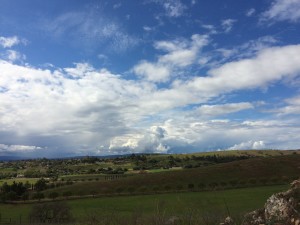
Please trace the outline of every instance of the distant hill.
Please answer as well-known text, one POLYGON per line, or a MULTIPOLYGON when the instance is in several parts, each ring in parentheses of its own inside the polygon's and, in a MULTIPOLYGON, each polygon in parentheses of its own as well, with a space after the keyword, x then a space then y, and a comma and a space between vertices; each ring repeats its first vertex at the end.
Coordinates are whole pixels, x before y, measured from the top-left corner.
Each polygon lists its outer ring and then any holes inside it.
POLYGON ((12 161, 23 160, 30 159, 28 157, 16 156, 0 156, 0 161, 12 161))

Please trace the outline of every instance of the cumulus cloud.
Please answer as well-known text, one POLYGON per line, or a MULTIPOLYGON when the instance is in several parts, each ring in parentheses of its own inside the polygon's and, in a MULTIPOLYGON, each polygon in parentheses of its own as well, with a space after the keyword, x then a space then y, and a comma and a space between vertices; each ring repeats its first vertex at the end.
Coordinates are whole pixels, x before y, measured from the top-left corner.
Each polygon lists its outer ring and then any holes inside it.
POLYGON ((147 80, 155 82, 164 82, 168 80, 171 72, 169 67, 163 65, 150 63, 146 61, 141 61, 140 63, 136 65, 133 69, 134 73, 146 79, 147 80))
POLYGON ((251 150, 255 149, 253 150, 265 149, 265 145, 264 141, 249 141, 247 142, 243 142, 239 144, 235 144, 235 145, 229 148, 229 150, 251 150))
POLYGON ((242 59, 235 61, 226 63, 220 67, 214 68, 208 71, 208 76, 202 76, 194 77, 188 80, 175 80, 172 85, 172 88, 168 89, 159 90, 154 93, 147 99, 145 107, 158 108, 162 109, 185 106, 189 104, 204 103, 216 96, 234 91, 258 88, 265 88, 273 82, 277 82, 285 78, 294 78, 300 75, 300 45, 289 45, 291 46, 277 47, 272 47, 264 49, 258 52, 256 56, 251 58, 242 59))
POLYGON ((273 1, 269 9, 262 14, 262 20, 281 21, 298 22, 300 18, 300 2, 297 0, 277 0, 273 1))
POLYGON ((169 150, 168 146, 164 144, 164 138, 166 134, 166 130, 164 128, 157 126, 152 126, 143 134, 134 134, 123 136, 115 137, 110 143, 109 150, 112 152, 116 151, 118 152, 122 151, 123 153, 126 152, 140 152, 138 153, 144 152, 165 153, 169 150))
POLYGON ((164 82, 169 80, 171 75, 174 74, 175 69, 179 69, 190 65, 194 63, 200 50, 207 45, 209 41, 207 35, 200 35, 196 34, 191 36, 191 41, 185 40, 159 41, 154 44, 154 47, 159 50, 166 52, 164 55, 160 55, 157 62, 153 63, 146 61, 142 61, 133 68, 133 72, 138 75, 143 77, 147 80, 158 82, 164 82))
MULTIPOLYGON (((82 152, 88 149, 96 149, 101 146, 114 152, 124 152, 131 150, 138 152, 166 152, 175 151, 178 146, 187 149, 197 150, 206 149, 218 149, 223 146, 232 146, 251 140, 263 140, 267 147, 290 148, 295 147, 299 140, 300 128, 298 122, 278 120, 268 124, 264 121, 240 121, 218 120, 218 116, 254 108, 255 104, 246 102, 213 105, 207 103, 212 99, 234 91, 261 88, 282 80, 286 78, 292 79, 298 77, 300 73, 300 45, 291 45, 287 46, 264 48, 251 57, 229 62, 209 70, 207 74, 182 79, 178 77, 173 77, 169 84, 162 88, 147 79, 131 80, 126 80, 123 76, 112 73, 106 69, 98 69, 87 63, 75 63, 73 67, 44 69, 32 67, 28 65, 18 65, 0 59, 0 143, 13 143, 14 139, 27 146, 47 146, 48 151, 61 148, 76 152, 82 152), (198 104, 204 104, 197 108, 202 115, 209 115, 209 120, 191 115, 190 111, 198 104), (20 142, 26 139, 28 143, 20 142)), ((155 48, 163 53, 153 65, 164 65, 172 69, 183 68, 190 64, 184 59, 164 56, 187 50, 198 53, 205 44, 202 36, 197 35, 192 37, 190 41, 163 41, 155 43, 155 48)), ((297 99, 292 99, 286 104, 297 105, 297 99)), ((197 54, 191 59, 194 63, 198 61, 197 54)))
MULTIPOLYGON (((45 139, 51 140, 55 137, 61 136, 64 141, 61 142, 69 143, 72 147, 83 144, 89 143, 92 149, 100 142, 106 143, 106 140, 125 131, 127 126, 139 119, 140 112, 134 102, 141 96, 149 91, 152 87, 145 84, 141 84, 130 81, 123 80, 117 75, 112 74, 104 69, 98 71, 86 64, 76 64, 74 68, 57 69, 53 71, 37 69, 26 66, 19 66, 6 62, 0 61, 0 71, 1 69, 0 84, 1 89, 0 96, 0 114, 1 118, 0 137, 1 141, 5 141, 5 137, 9 134, 15 134, 9 136, 23 136, 28 137, 35 136, 31 139, 45 139)), ((57 139, 54 143, 49 141, 50 145, 54 146, 61 143, 57 139)))

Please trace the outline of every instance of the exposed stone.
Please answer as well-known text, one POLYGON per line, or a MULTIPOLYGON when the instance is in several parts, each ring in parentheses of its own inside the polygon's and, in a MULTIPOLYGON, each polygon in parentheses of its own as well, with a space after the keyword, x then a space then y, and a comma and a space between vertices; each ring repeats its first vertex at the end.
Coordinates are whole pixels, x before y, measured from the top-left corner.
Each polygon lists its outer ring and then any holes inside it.
POLYGON ((268 222, 270 220, 281 221, 288 221, 294 213, 293 209, 294 201, 289 201, 286 196, 281 193, 273 195, 267 200, 267 201, 265 205, 265 218, 268 222))
POLYGON ((228 216, 225 220, 224 223, 220 223, 220 225, 234 225, 234 222, 232 218, 228 216))
POLYGON ((176 224, 179 220, 179 218, 177 216, 173 216, 171 217, 167 220, 165 224, 168 225, 172 225, 176 224))
MULTIPOLYGON (((256 210, 245 215, 242 225, 262 225, 266 224, 283 225, 300 225, 300 180, 297 180, 291 183, 291 187, 288 191, 275 194, 270 197, 265 204, 263 209, 256 210)), ((224 225, 228 225, 225 222, 224 225)))
POLYGON ((244 220, 242 224, 245 225, 257 225, 264 224, 265 222, 265 220, 264 209, 260 209, 249 213, 244 216, 244 220))
POLYGON ((291 188, 300 188, 300 180, 296 180, 291 183, 291 188))

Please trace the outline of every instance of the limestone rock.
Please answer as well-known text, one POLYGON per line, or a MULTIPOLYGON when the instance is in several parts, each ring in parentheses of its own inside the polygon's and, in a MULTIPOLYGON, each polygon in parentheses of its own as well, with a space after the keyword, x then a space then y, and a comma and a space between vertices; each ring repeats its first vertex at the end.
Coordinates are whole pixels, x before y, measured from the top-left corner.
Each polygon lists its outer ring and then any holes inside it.
POLYGON ((264 209, 260 209, 249 213, 244 216, 244 220, 242 224, 243 225, 260 225, 265 223, 265 218, 264 209))
POLYGON ((265 224, 288 225, 300 225, 300 180, 297 180, 291 183, 291 187, 288 191, 275 194, 270 197, 265 204, 263 209, 260 209, 252 212, 245 215, 242 225, 261 225, 265 224))

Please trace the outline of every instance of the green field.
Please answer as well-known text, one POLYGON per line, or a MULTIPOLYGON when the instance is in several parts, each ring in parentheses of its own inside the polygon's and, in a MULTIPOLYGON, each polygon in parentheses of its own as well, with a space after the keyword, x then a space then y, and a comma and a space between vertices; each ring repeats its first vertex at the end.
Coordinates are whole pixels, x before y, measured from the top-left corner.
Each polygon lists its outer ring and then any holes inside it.
POLYGON ((91 195, 91 193, 102 195, 109 194, 139 194, 143 193, 148 194, 160 192, 171 192, 190 189, 198 191, 217 189, 230 189, 238 187, 248 187, 281 184, 287 184, 291 181, 298 178, 300 173, 300 155, 288 155, 272 157, 254 158, 226 163, 218 164, 204 167, 165 172, 161 171, 154 173, 141 174, 132 176, 128 176, 113 180, 103 180, 99 179, 98 181, 93 180, 88 182, 75 182, 74 184, 46 190, 45 192, 46 196, 53 191, 60 193, 67 192, 71 192, 73 196, 91 195))
MULTIPOLYGON (((157 213, 157 207, 160 206, 160 211, 165 213, 166 216, 186 214, 192 211, 205 215, 213 212, 219 215, 225 215, 229 213, 234 216, 240 215, 255 209, 262 207, 267 198, 274 193, 288 189, 287 185, 260 187, 239 189, 219 191, 201 192, 175 193, 154 195, 132 196, 108 197, 70 200, 67 201, 71 208, 76 221, 85 221, 92 215, 100 217, 110 215, 121 217, 131 217, 133 212, 136 213, 142 213, 143 216, 150 216, 157 213)), ((28 216, 29 212, 33 204, 0 204, 0 211, 2 218, 8 218, 10 217, 17 222, 21 217, 24 221, 28 216)))

